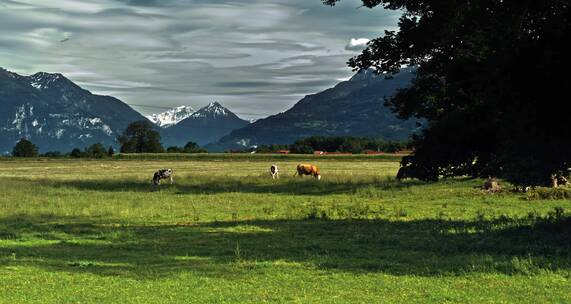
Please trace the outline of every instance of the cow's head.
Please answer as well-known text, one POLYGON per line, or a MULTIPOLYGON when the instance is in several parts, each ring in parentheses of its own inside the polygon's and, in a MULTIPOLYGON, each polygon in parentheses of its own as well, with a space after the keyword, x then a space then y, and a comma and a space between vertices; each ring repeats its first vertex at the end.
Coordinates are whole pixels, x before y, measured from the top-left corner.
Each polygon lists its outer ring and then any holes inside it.
POLYGON ((321 180, 321 176, 322 175, 318 174, 316 176, 315 174, 315 178, 318 180, 321 180))

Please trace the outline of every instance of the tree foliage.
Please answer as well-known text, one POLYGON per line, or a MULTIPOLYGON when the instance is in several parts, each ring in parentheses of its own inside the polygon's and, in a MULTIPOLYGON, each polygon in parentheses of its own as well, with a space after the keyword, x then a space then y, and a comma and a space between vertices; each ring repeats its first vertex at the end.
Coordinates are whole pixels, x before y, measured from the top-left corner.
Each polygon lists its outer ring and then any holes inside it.
POLYGON ((38 150, 39 150, 37 146, 30 141, 24 138, 22 138, 15 146, 13 149, 12 154, 15 157, 37 157, 39 154, 38 150))
POLYGON ((168 148, 167 146, 166 152, 169 153, 184 153, 184 149, 180 147, 176 146, 169 146, 168 148))
POLYGON ((187 142, 184 147, 183 150, 185 153, 205 153, 209 152, 205 149, 200 147, 197 143, 190 141, 191 142, 187 142))
POLYGON ((41 157, 52 158, 60 158, 66 156, 59 151, 49 151, 40 155, 41 157))
MULTIPOLYGON (((564 42, 569 40, 568 1, 557 0, 545 1, 524 0, 520 1, 490 0, 473 1, 411 0, 362 0, 364 7, 380 7, 404 11, 398 22, 399 31, 386 31, 383 36, 370 41, 367 48, 359 55, 348 61, 355 70, 373 68, 379 73, 395 73, 402 66, 418 66, 417 76, 411 85, 386 102, 403 118, 415 117, 427 119, 428 127, 414 139, 415 153, 402 161, 403 172, 409 176, 427 180, 434 180, 442 176, 470 175, 475 176, 497 175, 520 185, 548 184, 551 173, 566 172, 571 165, 571 147, 568 118, 571 114, 569 98, 565 94, 567 81, 568 51, 564 42)), ((325 4, 332 5, 341 0, 323 0, 325 4)))
POLYGON ((84 156, 84 153, 80 150, 82 149, 76 148, 74 148, 70 153, 70 157, 75 158, 80 158, 84 156))
POLYGON ((103 158, 107 156, 107 151, 102 143, 96 143, 89 146, 86 150, 86 156, 90 158, 103 158))
POLYGON ((207 153, 209 152, 205 149, 200 147, 197 143, 190 141, 183 147, 173 146, 168 147, 167 149, 167 153, 207 153))
POLYGON ((312 136, 295 142, 290 146, 290 150, 294 153, 304 154, 313 153, 314 151, 335 152, 359 154, 368 150, 380 152, 395 152, 406 148, 407 144, 399 142, 392 142, 375 139, 350 137, 344 136, 331 137, 323 136, 312 136))
POLYGON ((139 121, 129 124, 129 125, 118 139, 118 140, 121 145, 120 149, 121 153, 161 153, 165 151, 160 141, 161 139, 160 133, 156 131, 151 123, 147 121, 139 121))

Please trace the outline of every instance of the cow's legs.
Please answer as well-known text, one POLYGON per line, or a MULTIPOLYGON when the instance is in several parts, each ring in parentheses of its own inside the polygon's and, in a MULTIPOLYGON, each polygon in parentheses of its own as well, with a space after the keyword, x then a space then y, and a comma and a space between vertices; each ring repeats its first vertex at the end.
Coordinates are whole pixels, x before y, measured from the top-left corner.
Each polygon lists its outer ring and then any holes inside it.
POLYGON ((174 182, 174 180, 172 176, 169 177, 170 181, 170 184, 173 184, 174 182))

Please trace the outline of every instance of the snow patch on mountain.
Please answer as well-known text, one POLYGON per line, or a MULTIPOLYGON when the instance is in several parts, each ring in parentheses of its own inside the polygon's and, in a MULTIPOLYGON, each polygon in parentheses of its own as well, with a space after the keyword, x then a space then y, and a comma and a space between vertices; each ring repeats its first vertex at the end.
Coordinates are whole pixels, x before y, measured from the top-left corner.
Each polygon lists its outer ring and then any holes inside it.
POLYGON ((251 139, 243 138, 239 140, 235 143, 237 144, 244 147, 250 147, 251 143, 251 139))
POLYGON ((146 116, 150 121, 163 128, 170 127, 191 116, 196 111, 192 107, 183 105, 166 111, 161 113, 146 116))

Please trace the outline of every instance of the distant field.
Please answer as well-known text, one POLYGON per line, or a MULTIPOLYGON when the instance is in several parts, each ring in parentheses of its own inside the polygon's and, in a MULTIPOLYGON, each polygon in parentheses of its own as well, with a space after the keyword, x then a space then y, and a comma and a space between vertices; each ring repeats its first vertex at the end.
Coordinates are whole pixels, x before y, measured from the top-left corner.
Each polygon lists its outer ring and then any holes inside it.
POLYGON ((512 193, 486 194, 477 189, 482 180, 454 179, 433 183, 410 181, 399 183, 392 178, 398 169, 399 155, 368 156, 208 155, 167 155, 119 156, 113 160, 30 160, 2 159, 0 166, 0 303, 292 303, 571 303, 571 200, 526 200, 524 194, 512 193), (295 165, 300 162, 310 162, 322 168, 323 179, 319 182, 309 178, 293 178, 295 165), (153 188, 150 181, 153 171, 167 166, 175 170, 175 184, 153 188), (274 162, 280 167, 281 180, 269 180, 268 168, 274 162))
POLYGON ((372 161, 383 161, 398 162, 402 158, 403 154, 391 154, 391 153, 376 155, 356 154, 342 155, 336 155, 332 154, 328 155, 294 154, 272 154, 228 153, 209 153, 199 154, 177 153, 161 153, 157 154, 118 154, 114 156, 115 159, 144 160, 202 160, 245 161, 260 161, 264 160, 271 161, 296 161, 309 160, 313 161, 317 160, 322 161, 372 161))

